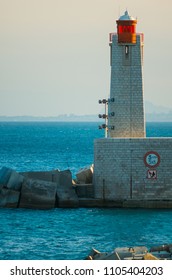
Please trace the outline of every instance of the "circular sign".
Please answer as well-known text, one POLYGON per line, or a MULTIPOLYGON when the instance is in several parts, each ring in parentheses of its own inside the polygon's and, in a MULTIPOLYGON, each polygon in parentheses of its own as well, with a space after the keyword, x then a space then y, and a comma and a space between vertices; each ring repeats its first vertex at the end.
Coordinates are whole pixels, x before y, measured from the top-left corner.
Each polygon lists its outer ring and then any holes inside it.
POLYGON ((151 167, 149 168, 153 167, 153 168, 158 166, 160 163, 160 157, 158 153, 154 151, 150 151, 146 153, 144 157, 144 161, 146 166, 151 167))

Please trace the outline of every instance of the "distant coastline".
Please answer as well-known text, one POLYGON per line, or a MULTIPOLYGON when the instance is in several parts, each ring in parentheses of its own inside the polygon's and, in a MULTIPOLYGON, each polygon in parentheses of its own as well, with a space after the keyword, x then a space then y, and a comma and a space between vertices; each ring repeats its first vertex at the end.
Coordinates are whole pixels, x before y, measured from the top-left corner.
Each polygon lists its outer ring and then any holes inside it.
MULTIPOLYGON (((98 118, 98 115, 76 115, 70 114, 72 115, 61 115, 45 117, 43 116, 0 116, 0 122, 104 122, 104 120, 98 118)), ((172 112, 169 112, 165 113, 147 113, 146 116, 146 122, 172 122, 172 112)))
POLYGON ((0 122, 99 122, 100 120, 97 115, 76 115, 70 114, 72 115, 66 115, 48 116, 0 116, 0 122))
MULTIPOLYGON (((61 115, 53 116, 30 116, 26 115, 22 116, 0 116, 0 122, 102 122, 103 124, 104 120, 103 119, 99 119, 98 114, 77 115, 73 114, 59 114, 61 115)), ((145 104, 145 110, 146 122, 172 122, 172 109, 170 108, 165 107, 161 106, 158 106, 150 102, 146 101, 145 104)), ((99 112, 102 113, 104 112, 99 112)))

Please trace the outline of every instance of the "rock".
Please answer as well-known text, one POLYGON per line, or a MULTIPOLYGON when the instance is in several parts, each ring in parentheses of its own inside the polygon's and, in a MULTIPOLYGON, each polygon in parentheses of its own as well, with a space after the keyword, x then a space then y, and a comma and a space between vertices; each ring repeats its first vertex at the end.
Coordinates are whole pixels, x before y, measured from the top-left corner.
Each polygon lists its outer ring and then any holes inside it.
POLYGON ((72 185, 72 175, 70 171, 71 170, 60 171, 59 176, 57 182, 57 207, 63 207, 61 208, 72 207, 79 207, 79 201, 75 191, 72 185))
POLYGON ((57 184, 55 183, 45 181, 29 179, 26 178, 23 182, 21 192, 21 197, 19 207, 22 208, 41 209, 50 209, 55 207, 56 201, 56 194, 57 184))
POLYGON ((0 207, 15 208, 19 207, 18 206, 18 205, 20 194, 18 191, 11 190, 6 188, 1 188, 0 191, 0 207))
POLYGON ((80 169, 76 175, 77 181, 78 183, 85 184, 91 184, 93 179, 93 165, 91 165, 91 166, 80 169))

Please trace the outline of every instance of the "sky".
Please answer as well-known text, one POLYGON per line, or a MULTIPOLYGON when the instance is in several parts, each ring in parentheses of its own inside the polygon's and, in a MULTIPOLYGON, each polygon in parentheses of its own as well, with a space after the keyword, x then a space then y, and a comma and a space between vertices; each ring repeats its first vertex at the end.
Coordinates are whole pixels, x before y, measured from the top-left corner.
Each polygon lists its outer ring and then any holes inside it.
POLYGON ((62 114, 74 114, 79 115, 98 114, 101 110, 98 100, 109 97, 110 89, 110 64, 109 33, 116 32, 116 21, 127 9, 131 16, 138 18, 137 32, 143 32, 145 37, 144 52, 144 99, 158 106, 172 107, 172 39, 171 32, 172 18, 171 14, 172 6, 172 0, 159 1, 155 0, 146 0, 142 1, 134 0, 17 0, 0 0, 0 116, 20 116, 24 115, 43 116, 56 116, 62 114))

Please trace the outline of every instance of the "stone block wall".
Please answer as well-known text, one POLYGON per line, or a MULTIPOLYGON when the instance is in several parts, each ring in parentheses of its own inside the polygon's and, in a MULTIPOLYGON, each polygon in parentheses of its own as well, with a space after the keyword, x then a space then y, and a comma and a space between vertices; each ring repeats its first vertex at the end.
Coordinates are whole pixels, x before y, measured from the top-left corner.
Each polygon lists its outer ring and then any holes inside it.
POLYGON ((143 93, 143 44, 141 35, 137 35, 137 43, 125 45, 126 44, 118 44, 118 35, 113 35, 112 39, 111 48, 111 75, 110 96, 110 100, 114 100, 108 103, 108 115, 109 137, 145 137, 145 123, 144 116, 143 93), (111 127, 115 127, 112 131, 111 127), (125 52, 127 47, 127 53, 125 52))
POLYGON ((95 198, 112 201, 119 200, 172 200, 172 138, 106 138, 95 140, 94 157, 94 184, 95 198), (159 165, 154 167, 147 166, 145 163, 145 155, 152 150, 159 155, 160 159, 159 165))

